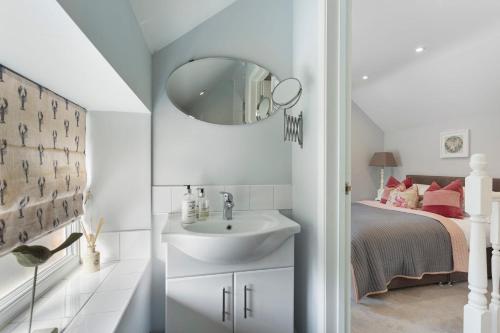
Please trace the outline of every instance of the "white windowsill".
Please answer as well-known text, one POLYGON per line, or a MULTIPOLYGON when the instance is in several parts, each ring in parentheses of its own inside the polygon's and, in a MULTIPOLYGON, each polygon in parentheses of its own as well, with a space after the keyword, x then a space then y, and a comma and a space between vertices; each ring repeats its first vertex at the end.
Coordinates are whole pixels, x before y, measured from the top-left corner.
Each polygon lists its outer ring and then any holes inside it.
MULTIPOLYGON (((94 273, 86 273, 80 268, 59 283, 39 299, 35 305, 33 329, 56 327, 62 332, 74 333, 79 332, 113 332, 117 327, 141 279, 149 266, 150 259, 130 259, 104 264, 100 272, 94 273)), ((24 333, 28 331, 28 310, 10 322, 0 333, 24 333)))
MULTIPOLYGON (((37 295, 43 295, 46 291, 51 289, 56 283, 58 281, 62 280, 79 266, 80 259, 75 255, 68 255, 52 265, 47 269, 39 273, 37 284, 37 295)), ((4 323, 9 322, 16 318, 17 314, 27 307, 30 303, 31 297, 32 279, 30 279, 0 301, 0 323, 4 323)))

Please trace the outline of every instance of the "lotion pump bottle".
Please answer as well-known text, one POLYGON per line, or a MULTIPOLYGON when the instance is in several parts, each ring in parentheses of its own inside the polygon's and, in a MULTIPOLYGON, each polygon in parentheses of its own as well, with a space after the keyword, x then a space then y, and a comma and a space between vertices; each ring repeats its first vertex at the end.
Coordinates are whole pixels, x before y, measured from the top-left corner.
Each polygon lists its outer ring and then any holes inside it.
POLYGON ((192 223, 196 221, 196 203, 195 198, 192 193, 191 190, 191 186, 187 184, 187 191, 184 195, 184 197, 182 203, 182 221, 186 223, 192 223))

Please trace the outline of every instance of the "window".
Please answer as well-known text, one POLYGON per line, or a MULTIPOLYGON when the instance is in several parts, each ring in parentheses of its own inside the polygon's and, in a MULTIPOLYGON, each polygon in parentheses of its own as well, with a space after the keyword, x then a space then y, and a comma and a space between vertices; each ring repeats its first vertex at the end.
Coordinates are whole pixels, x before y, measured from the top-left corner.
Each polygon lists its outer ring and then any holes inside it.
MULTIPOLYGON (((18 264, 17 260, 11 253, 0 258, 0 293, 0 327, 8 322, 25 309, 29 305, 33 280, 34 269, 25 267, 18 264)), ((67 269, 72 269, 79 264, 79 246, 77 241, 72 246, 56 254, 46 263, 39 268, 37 284, 37 296, 55 284, 67 273, 67 269)), ((79 225, 75 222, 63 228, 61 228, 29 244, 30 245, 41 245, 53 249, 62 243, 70 233, 78 231, 79 225)))
MULTIPOLYGON (((0 258, 0 281, 3 281, 0 285, 0 299, 4 297, 21 285, 25 283, 33 278, 33 268, 24 267, 18 264, 17 260, 14 255, 8 254, 0 258)), ((66 239, 66 231, 64 227, 51 233, 34 242, 29 245, 42 245, 51 249, 56 247, 66 239)), ((47 263, 40 267, 40 272, 48 268, 52 264, 58 261, 66 255, 66 254, 63 250, 52 257, 47 263)))

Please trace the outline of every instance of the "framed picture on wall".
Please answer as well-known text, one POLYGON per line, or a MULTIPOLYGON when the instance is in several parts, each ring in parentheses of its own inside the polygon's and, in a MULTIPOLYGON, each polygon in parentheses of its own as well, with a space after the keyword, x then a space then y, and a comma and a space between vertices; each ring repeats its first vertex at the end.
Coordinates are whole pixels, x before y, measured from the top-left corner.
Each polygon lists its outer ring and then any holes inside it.
POLYGON ((464 129, 460 130, 452 130, 440 133, 440 158, 464 158, 469 157, 469 129, 464 129))

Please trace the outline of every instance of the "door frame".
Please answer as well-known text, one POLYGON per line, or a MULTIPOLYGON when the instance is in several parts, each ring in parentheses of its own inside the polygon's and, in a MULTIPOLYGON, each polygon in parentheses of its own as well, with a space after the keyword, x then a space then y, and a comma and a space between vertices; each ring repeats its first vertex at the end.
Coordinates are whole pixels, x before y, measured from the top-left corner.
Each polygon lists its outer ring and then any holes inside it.
POLYGON ((325 332, 350 333, 350 304, 351 282, 350 247, 351 231, 350 208, 351 201, 350 190, 346 190, 346 186, 351 184, 351 82, 351 0, 326 0, 325 21, 325 54, 326 64, 325 95, 326 111, 324 116, 325 120, 325 161, 325 187, 324 191, 325 205, 324 231, 322 235, 324 274, 324 312, 325 332))

